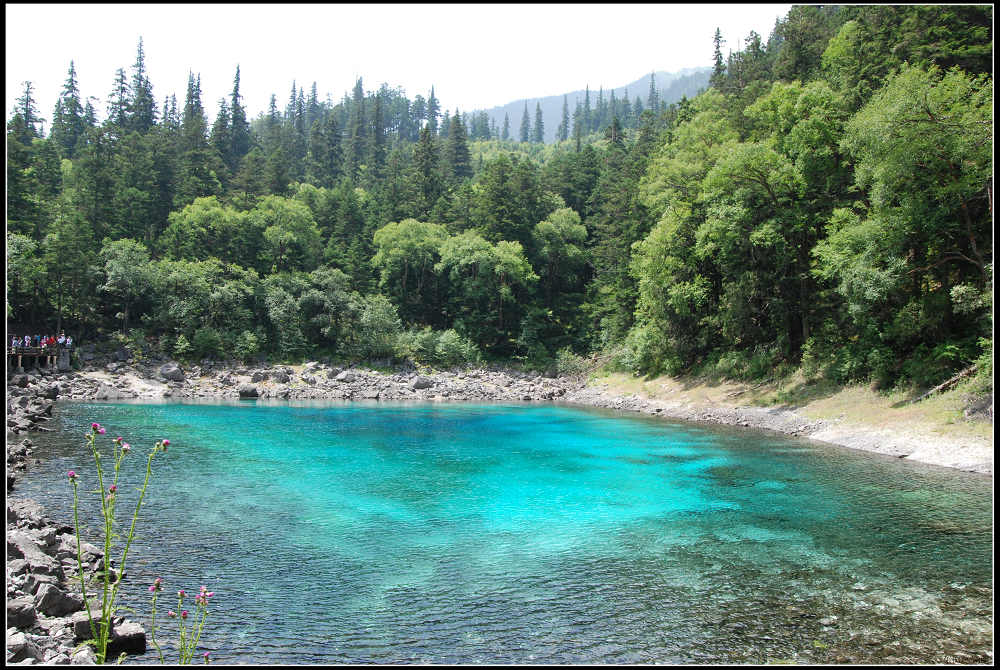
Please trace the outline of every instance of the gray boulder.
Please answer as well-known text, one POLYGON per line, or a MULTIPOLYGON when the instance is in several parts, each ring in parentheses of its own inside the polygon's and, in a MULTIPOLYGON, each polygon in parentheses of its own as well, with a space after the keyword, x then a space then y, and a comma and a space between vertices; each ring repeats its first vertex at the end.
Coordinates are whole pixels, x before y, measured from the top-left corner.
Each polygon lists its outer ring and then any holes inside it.
POLYGON ((430 388, 434 386, 434 381, 424 376, 419 376, 410 384, 410 388, 414 390, 426 389, 430 388))
POLYGON ((251 381, 255 383, 265 381, 268 377, 268 373, 262 370, 258 370, 253 373, 251 377, 251 381))
POLYGON ((290 376, 287 370, 279 369, 272 372, 270 376, 272 380, 278 383, 288 383, 290 380, 290 376))
POLYGON ((257 398, 260 394, 258 389, 255 384, 248 383, 239 385, 238 393, 240 398, 257 398))
POLYGON ((343 382, 347 383, 352 382, 356 379, 356 375, 350 371, 344 370, 336 375, 334 378, 335 381, 343 382))
POLYGON ((108 657, 116 657, 122 653, 133 654, 140 654, 145 653, 147 649, 145 632, 142 626, 136 622, 124 621, 113 626, 111 638, 108 645, 108 657))
POLYGON ((51 557, 44 553, 29 533, 22 530, 12 530, 7 533, 7 552, 8 558, 22 558, 28 562, 32 572, 51 575, 59 575, 61 571, 59 564, 51 557))
POLYGON ((159 372, 160 376, 169 381, 183 381, 185 378, 184 374, 178 363, 170 361, 159 367, 159 372))
POLYGON ((23 632, 19 631, 12 635, 8 636, 6 642, 6 662, 10 664, 19 663, 28 659, 35 661, 42 661, 44 658, 44 653, 42 649, 23 632))
POLYGON ((39 610, 50 616, 62 616, 80 610, 83 606, 82 596, 71 593, 67 593, 55 585, 43 582, 38 588, 36 595, 39 610))
POLYGON ((133 394, 127 391, 111 386, 107 384, 101 383, 94 395, 94 398, 98 400, 107 400, 124 399, 133 397, 133 394))
POLYGON ((23 597, 15 598, 7 600, 7 625, 22 629, 26 629, 32 626, 37 619, 37 614, 34 602, 30 597, 23 597))

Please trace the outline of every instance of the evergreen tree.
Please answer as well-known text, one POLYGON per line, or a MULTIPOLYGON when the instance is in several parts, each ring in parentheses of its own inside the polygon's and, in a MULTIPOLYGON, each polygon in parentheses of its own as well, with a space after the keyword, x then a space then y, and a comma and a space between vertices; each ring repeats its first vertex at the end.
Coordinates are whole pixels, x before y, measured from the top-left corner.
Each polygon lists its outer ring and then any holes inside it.
POLYGON ((63 157, 73 159, 77 143, 84 134, 85 129, 84 112, 81 102, 74 65, 71 60, 67 78, 61 95, 57 102, 51 132, 52 139, 56 142, 63 157))
POLYGON ((446 155, 445 159, 453 179, 459 181, 472 176, 471 156, 468 148, 466 130, 457 110, 449 125, 446 155))
POLYGON ((540 102, 536 102, 535 125, 533 129, 533 141, 538 144, 544 143, 544 132, 543 117, 540 102))
POLYGON ((175 207, 182 207, 192 202, 198 197, 218 194, 222 188, 217 175, 222 161, 208 142, 207 133, 207 123, 201 100, 200 75, 196 78, 190 73, 183 116, 181 122, 179 141, 180 153, 179 158, 180 164, 175 202, 175 207))
POLYGON ((418 192, 421 197, 417 210, 419 219, 426 220, 442 192, 442 181, 439 170, 439 157, 437 141, 429 126, 424 126, 421 130, 419 140, 414 150, 413 161, 418 192))
POLYGON ((345 153, 344 166, 345 175, 354 183, 356 183, 359 168, 365 155, 366 135, 364 105, 364 96, 362 79, 358 78, 354 88, 350 106, 350 116, 348 132, 348 142, 345 153))
POLYGON ((604 126, 608 120, 607 106, 603 94, 603 85, 599 89, 593 123, 593 130, 599 130, 604 127, 604 126))
POLYGON ((655 81, 655 73, 651 73, 650 78, 650 83, 649 92, 647 98, 647 108, 655 114, 659 111, 659 94, 656 88, 655 81))
POLYGON ((594 130, 594 126, 592 124, 592 114, 590 102, 589 83, 585 90, 585 96, 583 110, 583 131, 588 134, 594 130))
POLYGON ((142 37, 140 37, 137 49, 137 55, 133 70, 129 116, 129 129, 144 134, 155 124, 156 108, 152 92, 152 86, 146 74, 142 37))
POLYGON ((226 155, 230 161, 226 164, 234 174, 242 158, 250 151, 252 142, 250 132, 250 127, 246 116, 246 112, 241 102, 241 96, 239 91, 240 81, 240 69, 237 65, 233 89, 230 100, 230 132, 231 146, 226 155))
POLYGON ((36 103, 32 96, 32 83, 28 81, 23 82, 24 90, 23 94, 17 101, 17 112, 20 116, 22 123, 18 132, 18 140, 29 148, 33 139, 40 136, 39 129, 36 127, 41 120, 38 115, 35 105, 36 103))
POLYGON ((233 159, 230 153, 232 149, 232 138, 231 117, 229 108, 225 98, 220 98, 219 105, 219 110, 215 121, 211 129, 209 141, 227 166, 233 164, 233 159))
POLYGON ((531 139, 530 129, 530 118, 529 116, 527 102, 525 104, 520 129, 520 142, 526 143, 531 139))
POLYGON ((569 133, 570 121, 567 95, 564 96, 562 116, 562 120, 557 130, 557 137, 559 141, 564 141, 568 139, 569 133))
POLYGON ((372 179, 381 179, 386 162, 387 148, 387 132, 385 126, 385 97, 381 90, 375 97, 371 133, 371 156, 370 161, 372 169, 372 179))
POLYGON ((112 131, 119 138, 128 128, 129 111, 131 104, 129 88, 124 69, 120 68, 116 72, 114 86, 108 100, 108 116, 106 123, 112 131))
POLYGON ((440 114, 440 104, 435 96, 434 87, 432 86, 429 97, 426 104, 426 112, 425 112, 427 123, 432 133, 437 134, 438 130, 438 121, 440 114))
POLYGON ((710 79, 710 85, 720 90, 726 75, 726 66, 722 55, 721 46, 724 42, 722 38, 720 29, 718 27, 713 38, 713 45, 714 49, 713 56, 713 70, 710 79))
POLYGON ((508 141, 510 138, 510 125, 509 114, 505 113, 503 126, 501 134, 501 141, 508 141))

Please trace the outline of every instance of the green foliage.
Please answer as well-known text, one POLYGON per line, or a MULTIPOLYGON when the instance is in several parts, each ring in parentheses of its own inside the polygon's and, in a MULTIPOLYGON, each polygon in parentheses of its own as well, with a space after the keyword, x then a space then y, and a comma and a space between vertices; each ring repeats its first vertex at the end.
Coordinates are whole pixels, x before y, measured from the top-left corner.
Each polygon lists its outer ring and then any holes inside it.
POLYGON ((204 326, 196 330, 192 342, 193 351, 196 358, 216 358, 220 357, 225 353, 222 335, 218 330, 210 326, 204 326))
POLYGON ((388 299, 380 295, 361 297, 357 322, 349 342, 348 353, 358 359, 388 359, 396 356, 396 341, 402 327, 396 308, 388 299))
POLYGON ((585 374, 588 369, 588 360, 576 354, 569 347, 565 347, 557 351, 555 358, 555 368, 558 375, 563 376, 577 376, 585 374))
POLYGON ((173 348, 173 352, 176 357, 185 360, 191 355, 194 350, 192 345, 182 332, 177 338, 173 348))
POLYGON ((261 351, 261 341, 254 332, 244 330, 237 336, 233 346, 233 354, 239 360, 245 363, 251 362, 261 351))
POLYGON ((209 129, 197 76, 192 73, 182 106, 171 95, 156 118, 141 45, 131 80, 118 72, 105 121, 83 100, 72 63, 47 138, 28 83, 7 123, 8 317, 91 334, 118 322, 122 333, 139 324, 151 337, 171 338, 184 356, 232 354, 245 360, 266 354, 290 361, 319 352, 358 358, 405 356, 431 366, 485 358, 515 360, 537 368, 572 363, 571 352, 614 351, 613 364, 638 373, 700 371, 749 379, 800 363, 810 378, 929 385, 992 352, 992 6, 795 6, 777 22, 769 41, 751 32, 726 59, 717 32, 711 88, 671 106, 660 103, 653 83, 645 103, 589 90, 571 118, 566 100, 556 143, 539 142, 544 126, 538 105, 533 125, 526 105, 521 143, 491 125, 484 112, 442 114, 435 92, 409 100, 399 89, 364 90, 361 79, 340 102, 322 101, 295 85, 284 112, 273 95, 268 113, 249 123, 240 95, 240 72, 209 129))

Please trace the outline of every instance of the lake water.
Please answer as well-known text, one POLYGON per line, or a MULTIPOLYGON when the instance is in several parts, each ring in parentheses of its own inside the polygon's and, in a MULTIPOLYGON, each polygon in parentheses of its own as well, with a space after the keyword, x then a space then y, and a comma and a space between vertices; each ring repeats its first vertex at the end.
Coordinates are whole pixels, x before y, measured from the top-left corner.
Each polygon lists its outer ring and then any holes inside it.
MULTIPOLYGON (((93 420, 108 428, 99 442, 108 450, 117 434, 134 446, 122 475, 120 516, 129 518, 148 452, 157 439, 170 438, 170 451, 158 456, 129 561, 123 604, 134 607, 143 623, 149 612, 147 587, 157 575, 165 580, 160 612, 177 605, 167 594, 206 586, 216 593, 201 644, 219 663, 311 663, 992 663, 992 478, 753 431, 717 429, 595 410, 549 405, 271 403, 260 401, 213 404, 59 403, 56 433, 32 436, 41 464, 33 465, 15 493, 38 500, 59 522, 72 520, 72 491, 64 474, 76 469, 84 492, 96 484, 94 464, 82 436, 93 420)), ((97 528, 96 496, 88 495, 84 515, 90 529, 97 528)), ((156 662, 153 651, 128 662, 156 662)), ((100 544, 93 529, 83 539, 100 544)))

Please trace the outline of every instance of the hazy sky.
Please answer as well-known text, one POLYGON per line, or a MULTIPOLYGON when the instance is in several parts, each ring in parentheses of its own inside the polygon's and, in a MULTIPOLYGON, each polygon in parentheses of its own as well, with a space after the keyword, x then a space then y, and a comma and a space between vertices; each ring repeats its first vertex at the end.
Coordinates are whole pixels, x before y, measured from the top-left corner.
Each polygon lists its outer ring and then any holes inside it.
POLYGON ((366 92, 384 83, 403 88, 409 98, 434 88, 443 110, 488 108, 522 98, 543 97, 586 87, 618 88, 652 71, 672 71, 711 64, 713 31, 720 27, 727 51, 739 49, 751 29, 768 38, 777 18, 784 16, 792 5, 658 4, 419 4, 279 4, 125 4, 6 4, 6 113, 8 117, 27 80, 32 82, 38 110, 49 121, 73 59, 82 97, 93 96, 101 119, 119 66, 130 78, 140 35, 143 40, 147 70, 158 107, 172 92, 183 106, 189 70, 201 75, 202 99, 210 124, 217 112, 219 98, 230 94, 237 63, 241 71, 241 93, 251 118, 266 109, 272 92, 283 110, 294 79, 308 91, 315 80, 321 100, 329 93, 337 103, 361 75, 366 92))

